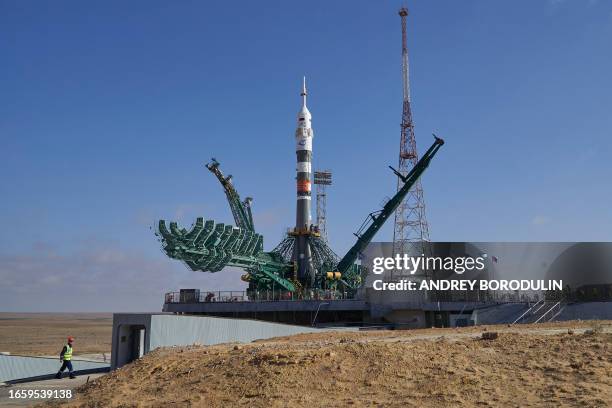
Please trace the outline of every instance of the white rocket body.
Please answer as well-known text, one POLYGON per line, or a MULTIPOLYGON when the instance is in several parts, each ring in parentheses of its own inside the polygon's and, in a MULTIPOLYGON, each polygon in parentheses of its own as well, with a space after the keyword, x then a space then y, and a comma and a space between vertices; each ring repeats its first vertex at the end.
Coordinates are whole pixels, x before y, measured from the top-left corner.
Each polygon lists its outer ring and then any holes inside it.
POLYGON ((309 243, 311 229, 312 225, 311 212, 311 189, 313 177, 312 176, 312 150, 313 132, 311 122, 312 118, 311 114, 306 105, 307 92, 304 78, 303 86, 301 94, 302 98, 302 106, 297 116, 297 128, 295 133, 296 145, 296 157, 297 161, 296 174, 297 199, 295 232, 297 233, 294 249, 294 259, 297 263, 298 267, 298 274, 300 281, 314 283, 314 269, 312 263, 312 256, 309 243))

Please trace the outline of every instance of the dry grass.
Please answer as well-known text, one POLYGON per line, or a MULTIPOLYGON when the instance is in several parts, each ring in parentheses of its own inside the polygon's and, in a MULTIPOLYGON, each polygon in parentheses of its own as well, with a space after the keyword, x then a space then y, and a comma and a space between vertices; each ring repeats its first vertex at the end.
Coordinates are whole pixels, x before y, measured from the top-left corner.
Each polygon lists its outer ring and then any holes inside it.
POLYGON ((111 349, 112 314, 92 313, 59 314, 31 313, 0 313, 0 352, 7 352, 20 355, 57 355, 65 343, 68 335, 74 336, 76 340, 74 345, 75 355, 93 353, 109 353, 111 349))
POLYGON ((482 328, 400 331, 324 333, 289 337, 241 345, 197 346, 159 349, 134 362, 77 390, 78 397, 66 406, 101 407, 195 406, 218 407, 238 406, 253 407, 279 407, 378 406, 389 407, 522 406, 575 406, 604 407, 612 401, 612 336, 610 322, 603 322, 601 331, 584 334, 585 325, 580 323, 539 326, 488 327, 489 331, 495 330, 500 337, 493 340, 481 340, 482 328))

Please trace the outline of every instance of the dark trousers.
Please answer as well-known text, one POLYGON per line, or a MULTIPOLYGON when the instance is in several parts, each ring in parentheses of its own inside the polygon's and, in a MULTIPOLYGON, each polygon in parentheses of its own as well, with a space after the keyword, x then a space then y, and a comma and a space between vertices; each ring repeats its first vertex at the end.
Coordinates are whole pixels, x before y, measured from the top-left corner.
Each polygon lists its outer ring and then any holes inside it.
POLYGON ((58 373, 59 376, 66 368, 67 368, 71 376, 73 375, 73 369, 71 361, 64 360, 62 365, 58 373))

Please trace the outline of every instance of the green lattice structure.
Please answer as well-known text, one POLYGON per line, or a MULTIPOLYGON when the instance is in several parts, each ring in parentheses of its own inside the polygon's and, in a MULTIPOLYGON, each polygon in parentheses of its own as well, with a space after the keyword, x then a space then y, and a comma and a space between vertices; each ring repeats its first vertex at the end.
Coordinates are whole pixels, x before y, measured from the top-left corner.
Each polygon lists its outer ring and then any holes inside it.
POLYGON ((296 289, 294 284, 289 280, 285 278, 293 270, 292 265, 285 262, 278 254, 263 252, 263 237, 255 232, 235 227, 231 225, 217 224, 212 220, 205 221, 201 218, 197 218, 196 222, 190 230, 178 228, 176 222, 170 222, 168 229, 164 220, 159 221, 158 229, 163 245, 163 249, 169 257, 183 261, 192 271, 213 272, 220 272, 223 268, 232 266, 245 269, 247 273, 244 279, 255 283, 253 289, 260 290, 282 289, 292 292, 296 289))
POLYGON ((263 236, 256 233, 251 212, 251 198, 242 201, 232 182, 232 177, 223 175, 216 160, 206 166, 217 178, 223 187, 233 216, 237 226, 227 225, 198 217, 190 229, 179 228, 176 222, 170 222, 168 227, 165 220, 159 220, 157 235, 160 239, 164 252, 171 258, 183 261, 192 271, 218 272, 227 267, 237 267, 246 270, 243 280, 250 282, 248 291, 272 291, 277 290, 295 293, 299 296, 303 288, 312 291, 334 290, 352 294, 362 285, 366 272, 355 263, 361 253, 390 216, 394 212, 411 188, 428 166, 430 162, 445 141, 436 137, 435 141, 411 171, 405 176, 393 170, 403 183, 403 187, 389 200, 381 210, 369 214, 366 220, 356 235, 357 241, 341 260, 315 231, 308 235, 313 253, 313 262, 316 272, 314 287, 302 288, 302 283, 297 280, 295 265, 291 258, 296 236, 290 232, 271 252, 263 252, 263 236))

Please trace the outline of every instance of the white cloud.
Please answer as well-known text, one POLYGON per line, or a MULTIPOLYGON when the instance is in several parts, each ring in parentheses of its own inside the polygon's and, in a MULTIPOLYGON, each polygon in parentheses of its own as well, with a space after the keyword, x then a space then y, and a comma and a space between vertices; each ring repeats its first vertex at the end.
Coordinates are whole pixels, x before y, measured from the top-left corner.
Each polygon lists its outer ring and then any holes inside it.
POLYGON ((232 269, 214 274, 190 271, 178 261, 167 258, 164 253, 149 255, 110 244, 93 244, 69 254, 59 254, 52 250, 42 251, 34 250, 24 254, 0 254, 0 311, 76 312, 143 311, 161 311, 165 292, 187 287, 205 290, 243 290, 245 285, 240 279, 241 271, 232 269))

